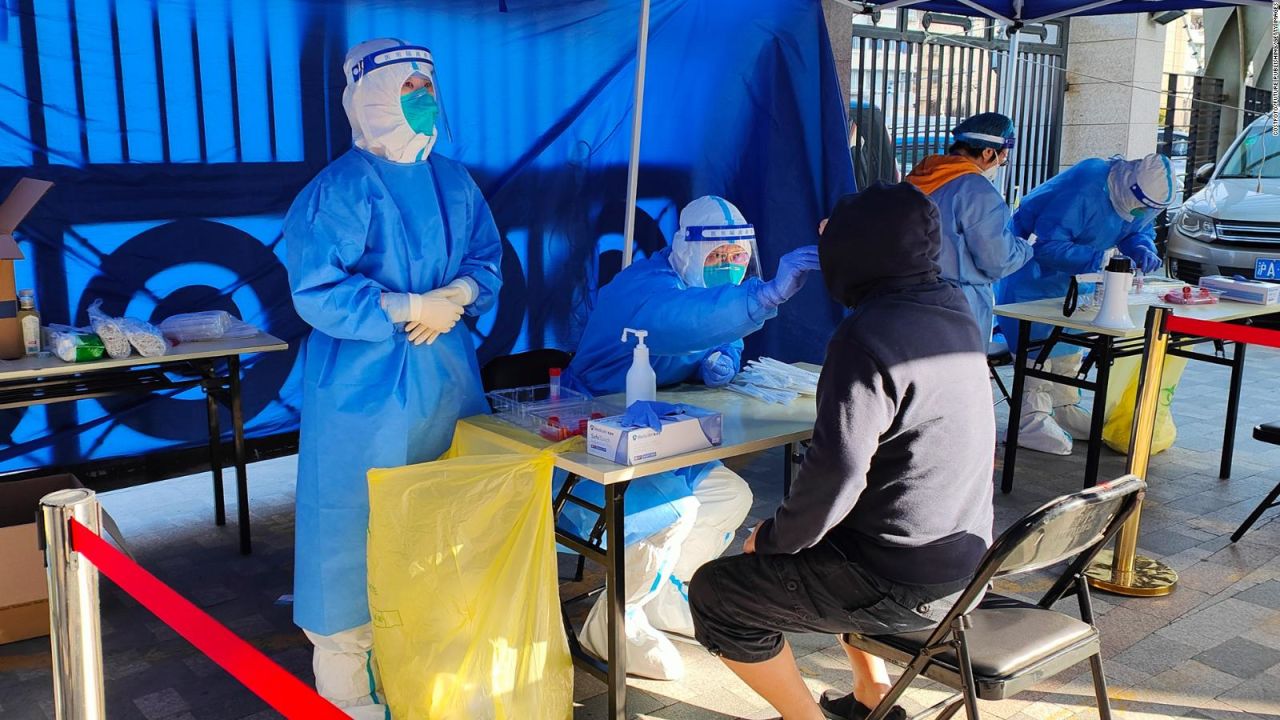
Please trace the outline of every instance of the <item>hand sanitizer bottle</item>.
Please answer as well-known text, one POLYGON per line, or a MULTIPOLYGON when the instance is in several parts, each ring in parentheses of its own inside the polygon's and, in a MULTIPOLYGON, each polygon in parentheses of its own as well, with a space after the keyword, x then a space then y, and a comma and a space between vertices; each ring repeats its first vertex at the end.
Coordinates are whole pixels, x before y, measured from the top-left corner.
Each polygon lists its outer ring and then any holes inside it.
POLYGON ((656 375, 650 364, 649 349, 644 342, 649 332, 642 330, 636 330, 628 328, 623 331, 621 342, 627 342, 628 334, 634 335, 638 340, 633 352, 633 362, 626 376, 626 403, 628 407, 638 401, 656 401, 656 375))

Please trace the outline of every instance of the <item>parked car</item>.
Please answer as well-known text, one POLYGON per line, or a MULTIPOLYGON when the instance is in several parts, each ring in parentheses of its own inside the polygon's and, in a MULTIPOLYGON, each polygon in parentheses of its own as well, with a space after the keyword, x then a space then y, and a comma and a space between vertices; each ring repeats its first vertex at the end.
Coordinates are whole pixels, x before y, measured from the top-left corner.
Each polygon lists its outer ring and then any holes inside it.
POLYGON ((1205 187, 1189 198, 1177 212, 1169 231, 1167 250, 1171 272, 1180 279, 1194 283, 1203 275, 1240 275, 1244 277, 1280 280, 1280 250, 1280 138, 1271 134, 1272 117, 1263 116, 1252 123, 1236 138, 1220 163, 1204 165, 1196 170, 1197 178, 1207 180, 1205 187))

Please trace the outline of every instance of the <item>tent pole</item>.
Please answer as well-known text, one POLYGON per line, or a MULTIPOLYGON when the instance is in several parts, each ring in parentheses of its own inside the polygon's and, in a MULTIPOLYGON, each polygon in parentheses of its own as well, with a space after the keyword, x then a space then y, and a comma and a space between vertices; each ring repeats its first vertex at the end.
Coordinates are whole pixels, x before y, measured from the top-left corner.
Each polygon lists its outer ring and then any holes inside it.
MULTIPOLYGON (((1006 65, 1006 69, 1001 78, 1001 90, 999 104, 999 112, 1012 119, 1013 115, 1014 94, 1016 89, 1019 60, 1020 33, 1021 23, 1012 22, 1004 25, 1005 30, 1009 39, 1008 61, 1006 65)), ((1000 185, 1006 198, 1010 198, 1010 192, 1013 174, 1007 164, 1001 171, 1000 185)))
POLYGON ((650 0, 641 0, 641 11, 639 29, 635 82, 632 134, 627 183, 627 198, 624 233, 623 268, 628 267, 632 263, 634 247, 634 231, 638 190, 638 181, 641 135, 643 115, 643 99, 647 58, 650 6, 650 0))

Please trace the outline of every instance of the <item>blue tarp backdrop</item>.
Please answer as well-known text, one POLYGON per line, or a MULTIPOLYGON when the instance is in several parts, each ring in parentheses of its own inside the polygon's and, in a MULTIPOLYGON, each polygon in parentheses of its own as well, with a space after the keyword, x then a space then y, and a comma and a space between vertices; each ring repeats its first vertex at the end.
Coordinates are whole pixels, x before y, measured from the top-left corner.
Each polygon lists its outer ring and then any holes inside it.
MULTIPOLYGON (((432 47, 452 136, 435 150, 466 162, 489 200, 506 244, 499 306, 475 325, 482 360, 535 347, 573 348, 598 287, 620 268, 639 3, 614 1, 322 2, 296 0, 0 0, 0 195, 24 174, 57 182, 20 230, 19 287, 34 287, 45 322, 86 323, 88 304, 101 297, 110 312, 158 320, 176 312, 223 308, 290 342, 291 351, 258 357, 246 365, 244 391, 250 437, 296 429, 300 393, 298 347, 308 329, 293 312, 282 262, 281 219, 296 193, 318 170, 351 145, 341 102, 341 61, 348 46, 369 37, 392 36, 432 47)), ((720 193, 738 204, 758 229, 766 275, 785 251, 815 241, 817 221, 852 184, 843 106, 819 3, 812 0, 740 0, 730 10, 715 0, 659 0, 653 4, 636 251, 641 257, 665 246, 682 205, 699 194, 720 193)), ((139 396, 0 412, 0 472, 203 444, 207 427, 199 390, 172 396, 139 396)), ((749 353, 816 361, 841 311, 828 301, 821 282, 812 282, 748 347, 749 353)))

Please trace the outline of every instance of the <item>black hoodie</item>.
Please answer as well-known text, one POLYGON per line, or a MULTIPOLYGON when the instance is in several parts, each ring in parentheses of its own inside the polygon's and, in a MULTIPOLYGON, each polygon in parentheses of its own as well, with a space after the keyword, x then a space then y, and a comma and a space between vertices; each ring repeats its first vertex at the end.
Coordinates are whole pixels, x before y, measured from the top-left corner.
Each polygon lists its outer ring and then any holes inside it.
POLYGON ((831 338, 818 388, 818 412, 813 441, 787 500, 757 536, 757 553, 793 554, 827 539, 856 562, 888 580, 913 584, 948 583, 968 579, 991 541, 994 417, 984 344, 961 291, 938 279, 939 230, 937 210, 924 194, 908 184, 879 185, 840 200, 825 229, 819 248, 823 277, 833 298, 852 309, 831 338))

